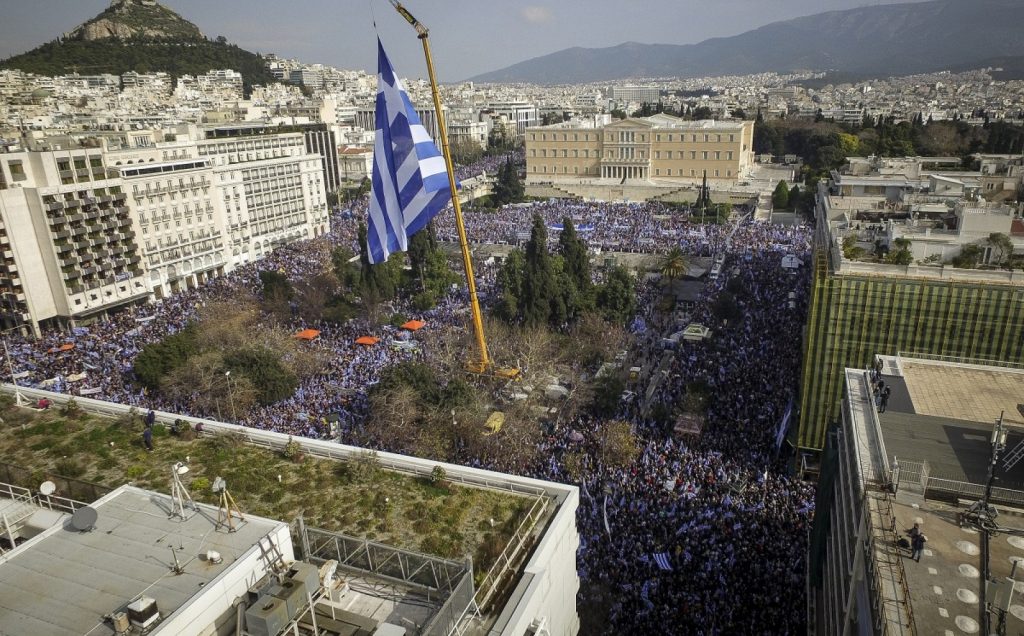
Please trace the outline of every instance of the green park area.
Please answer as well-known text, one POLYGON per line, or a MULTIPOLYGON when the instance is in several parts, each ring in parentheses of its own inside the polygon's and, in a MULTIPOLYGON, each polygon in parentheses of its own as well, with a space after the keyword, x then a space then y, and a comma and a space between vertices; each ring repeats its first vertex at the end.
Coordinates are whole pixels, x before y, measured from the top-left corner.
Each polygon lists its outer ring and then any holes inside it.
POLYGON ((100 494, 125 483, 164 493, 169 493, 172 465, 187 461, 190 468, 184 480, 196 502, 218 505, 218 495, 209 488, 217 477, 223 477, 242 513, 290 521, 301 515, 308 526, 375 540, 390 545, 454 559, 472 555, 477 582, 494 563, 534 502, 533 498, 451 484, 441 470, 424 479, 381 469, 375 454, 369 452, 351 461, 320 460, 294 452, 279 453, 246 444, 241 437, 226 435, 173 435, 159 423, 154 427, 153 452, 147 452, 142 443, 143 420, 136 414, 112 420, 91 416, 72 406, 40 412, 14 406, 5 395, 0 414, 4 422, 0 427, 0 479, 34 490, 47 478, 57 482, 59 496, 80 497, 93 492, 100 494))

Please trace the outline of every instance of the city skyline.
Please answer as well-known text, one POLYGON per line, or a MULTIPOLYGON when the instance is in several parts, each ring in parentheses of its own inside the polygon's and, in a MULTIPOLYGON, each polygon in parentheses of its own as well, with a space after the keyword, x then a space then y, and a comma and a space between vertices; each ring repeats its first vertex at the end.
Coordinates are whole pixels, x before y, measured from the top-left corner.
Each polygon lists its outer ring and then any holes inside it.
MULTIPOLYGON (((458 81, 514 63, 574 46, 598 48, 630 41, 646 43, 691 44, 715 37, 731 36, 773 22, 822 12, 885 4, 902 4, 921 0, 885 2, 878 0, 781 0, 769 4, 740 0, 726 0, 709 7, 692 2, 649 1, 643 11, 624 10, 607 0, 585 3, 581 0, 562 2, 517 2, 489 8, 482 16, 468 0, 453 0, 438 7, 412 1, 407 6, 431 30, 438 75, 445 82, 458 81), (505 30, 504 46, 492 46, 498 28, 505 30), (658 14, 667 19, 651 19, 658 14)), ((221 35, 246 50, 350 69, 377 70, 374 37, 378 34, 402 74, 414 77, 426 75, 417 39, 386 1, 355 3, 350 6, 318 0, 308 0, 285 15, 275 15, 275 6, 265 0, 246 3, 255 10, 239 18, 237 3, 208 4, 197 0, 166 0, 163 4, 198 26, 210 39, 221 35), (266 16, 273 16, 273 30, 266 29, 266 16)), ((70 6, 59 0, 42 0, 28 4, 5 3, 4 11, 7 18, 0 27, 0 58, 19 54, 56 38, 98 14, 110 3, 106 0, 83 0, 70 6)))

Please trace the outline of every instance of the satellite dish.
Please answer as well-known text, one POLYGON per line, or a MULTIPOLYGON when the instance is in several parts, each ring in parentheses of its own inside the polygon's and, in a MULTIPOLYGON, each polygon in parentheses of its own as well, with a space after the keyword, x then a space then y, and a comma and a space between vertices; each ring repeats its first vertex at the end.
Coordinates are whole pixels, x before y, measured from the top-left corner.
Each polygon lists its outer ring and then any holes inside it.
POLYGON ((179 475, 186 475, 189 471, 189 467, 181 462, 177 462, 174 467, 175 472, 179 475))
POLYGON ((71 518, 70 523, 75 530, 82 531, 89 531, 93 528, 98 517, 97 511, 93 507, 85 506, 75 511, 71 518))
POLYGON ((39 491, 42 495, 47 496, 52 495, 56 491, 56 487, 54 482, 48 480, 43 482, 39 487, 39 491))
POLYGON ((211 489, 214 492, 221 492, 226 490, 226 482, 221 476, 216 477, 211 489))

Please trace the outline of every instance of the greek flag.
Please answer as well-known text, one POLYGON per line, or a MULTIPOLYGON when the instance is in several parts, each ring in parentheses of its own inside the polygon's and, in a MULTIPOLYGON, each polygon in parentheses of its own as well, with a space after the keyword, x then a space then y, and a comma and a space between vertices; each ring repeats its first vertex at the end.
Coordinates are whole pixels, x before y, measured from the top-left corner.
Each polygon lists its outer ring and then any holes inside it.
POLYGON ((793 404, 793 399, 791 397, 786 409, 777 429, 776 436, 776 450, 780 449, 785 437, 787 431, 789 427, 790 420, 792 416, 793 404))
POLYGON ((661 570, 668 571, 672 571, 673 569, 670 562, 668 553, 654 553, 652 556, 656 564, 661 570))
POLYGON ((367 242, 370 263, 383 263, 393 251, 407 251, 408 237, 420 230, 447 205, 451 197, 445 160, 423 126, 404 88, 395 73, 378 38, 379 68, 375 120, 376 128, 367 242))

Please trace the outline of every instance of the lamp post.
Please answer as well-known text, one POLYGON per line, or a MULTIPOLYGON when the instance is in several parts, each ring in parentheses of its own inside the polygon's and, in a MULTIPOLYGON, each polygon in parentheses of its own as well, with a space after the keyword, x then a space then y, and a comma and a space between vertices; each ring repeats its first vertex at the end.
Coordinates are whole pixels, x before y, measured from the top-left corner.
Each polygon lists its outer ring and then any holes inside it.
POLYGON ((229 370, 225 372, 225 376, 227 380, 228 391, 229 395, 229 400, 231 407, 232 418, 233 422, 237 423, 237 417, 235 412, 235 408, 233 400, 233 394, 230 380, 230 376, 231 372, 229 370))

